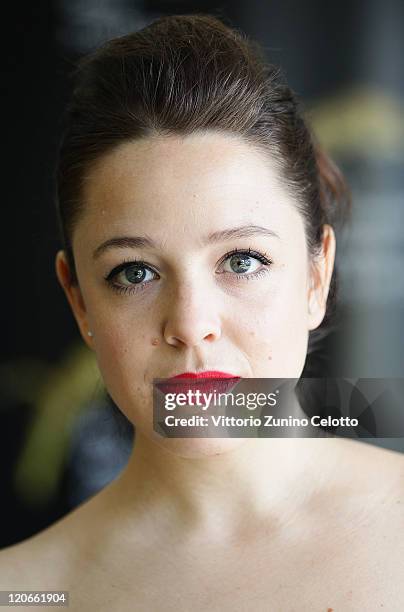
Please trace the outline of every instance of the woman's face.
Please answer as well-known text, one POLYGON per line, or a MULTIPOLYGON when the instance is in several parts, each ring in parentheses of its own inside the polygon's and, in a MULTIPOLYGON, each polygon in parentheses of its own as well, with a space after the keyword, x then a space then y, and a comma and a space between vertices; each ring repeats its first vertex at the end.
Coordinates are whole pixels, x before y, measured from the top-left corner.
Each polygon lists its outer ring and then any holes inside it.
MULTIPOLYGON (((167 378, 186 371, 219 370, 243 377, 300 377, 305 362, 309 331, 320 324, 324 314, 334 255, 334 239, 331 229, 325 242, 324 256, 313 270, 307 249, 303 221, 292 197, 283 186, 272 160, 236 136, 206 132, 190 136, 155 137, 126 143, 98 160, 86 177, 84 191, 84 209, 74 231, 73 245, 79 288, 69 285, 69 272, 63 252, 58 253, 56 266, 59 279, 66 292, 84 339, 94 351, 103 379, 112 398, 138 430, 162 444, 171 444, 173 440, 162 439, 152 431, 152 382, 154 378, 167 378)), ((182 440, 204 453, 219 452, 225 440, 182 440)), ((232 438, 232 445, 243 442, 232 438)))

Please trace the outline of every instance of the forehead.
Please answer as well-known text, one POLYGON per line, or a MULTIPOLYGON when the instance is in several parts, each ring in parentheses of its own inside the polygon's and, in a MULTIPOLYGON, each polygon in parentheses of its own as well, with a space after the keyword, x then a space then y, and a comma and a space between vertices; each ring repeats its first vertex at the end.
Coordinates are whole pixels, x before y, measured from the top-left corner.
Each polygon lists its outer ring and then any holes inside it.
MULTIPOLYGON (((277 166, 276 161, 237 136, 213 132, 206 132, 183 136, 155 136, 121 144, 111 152, 98 159, 85 178, 83 190, 84 211, 83 219, 86 224, 90 222, 98 230, 122 230, 127 223, 149 233, 156 230, 156 223, 175 224, 188 225, 193 232, 210 222, 213 230, 238 223, 256 221, 267 222, 270 227, 278 224, 278 230, 298 215, 295 202, 283 184, 277 166)), ((163 232, 167 225, 160 228, 163 232)))

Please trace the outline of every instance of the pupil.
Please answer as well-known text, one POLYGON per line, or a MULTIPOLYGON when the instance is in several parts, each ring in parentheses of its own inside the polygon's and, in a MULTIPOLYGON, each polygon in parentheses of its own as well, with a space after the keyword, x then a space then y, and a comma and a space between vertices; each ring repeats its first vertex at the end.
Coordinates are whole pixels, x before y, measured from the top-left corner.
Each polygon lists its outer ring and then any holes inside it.
POLYGON ((235 266, 239 266, 239 269, 234 270, 232 271, 239 272, 248 271, 249 268, 251 264, 251 261, 249 256, 245 256, 235 255, 231 258, 230 263, 230 264, 232 268, 234 263, 235 266))
POLYGON ((125 272, 126 279, 130 282, 142 282, 145 276, 145 270, 141 268, 137 268, 133 266, 126 269, 125 272))

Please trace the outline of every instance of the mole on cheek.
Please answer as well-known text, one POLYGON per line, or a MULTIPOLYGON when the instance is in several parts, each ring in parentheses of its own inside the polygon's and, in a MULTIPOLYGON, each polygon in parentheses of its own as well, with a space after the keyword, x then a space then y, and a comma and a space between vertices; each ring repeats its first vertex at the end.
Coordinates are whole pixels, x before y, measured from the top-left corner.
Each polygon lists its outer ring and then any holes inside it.
POLYGON ((158 338, 153 338, 151 342, 152 345, 156 346, 160 343, 159 342, 158 338))

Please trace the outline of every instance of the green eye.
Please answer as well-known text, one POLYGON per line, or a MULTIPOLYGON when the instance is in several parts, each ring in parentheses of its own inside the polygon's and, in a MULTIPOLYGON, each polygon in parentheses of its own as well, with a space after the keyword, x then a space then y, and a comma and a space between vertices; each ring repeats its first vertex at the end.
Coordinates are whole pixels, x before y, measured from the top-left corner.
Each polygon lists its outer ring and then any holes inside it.
POLYGON ((233 255, 229 261, 230 266, 233 271, 237 273, 248 272, 252 266, 252 258, 247 255, 233 255))
POLYGON ((244 276, 247 278, 251 278, 262 272, 268 271, 264 269, 269 268, 272 262, 267 256, 250 249, 246 251, 236 249, 227 254, 222 261, 224 265, 224 273, 234 273, 237 275, 244 276))
POLYGON ((120 274, 126 280, 131 283, 140 283, 144 281, 146 276, 146 268, 139 266, 129 266, 123 270, 120 274))
MULTIPOLYGON (((115 291, 120 294, 129 294, 144 290, 151 281, 156 280, 160 278, 157 272, 144 262, 139 260, 132 260, 123 262, 112 270, 105 278, 109 286, 115 291)), ((246 250, 238 249, 234 249, 223 257, 220 264, 223 268, 221 272, 234 278, 249 280, 257 278, 268 272, 272 262, 268 256, 250 249, 246 250)))
POLYGON ((112 288, 119 293, 130 293, 144 289, 150 281, 158 277, 157 273, 142 261, 132 261, 128 262, 124 262, 112 270, 105 279, 112 288))

